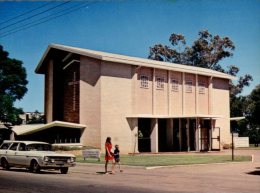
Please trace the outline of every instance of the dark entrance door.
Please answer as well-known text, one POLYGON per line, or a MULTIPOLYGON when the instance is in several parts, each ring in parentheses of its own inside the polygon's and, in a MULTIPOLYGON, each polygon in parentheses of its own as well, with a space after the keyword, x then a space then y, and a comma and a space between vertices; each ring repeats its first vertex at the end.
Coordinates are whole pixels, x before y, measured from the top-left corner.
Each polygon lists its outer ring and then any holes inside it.
POLYGON ((194 119, 190 119, 189 122, 189 138, 190 142, 189 140, 190 144, 189 142, 190 146, 190 151, 195 151, 196 147, 195 133, 196 127, 196 120, 194 119))
POLYGON ((159 152, 163 152, 170 151, 167 147, 167 119, 158 119, 158 138, 159 148, 159 152))
POLYGON ((186 151, 188 150, 187 141, 187 120, 185 119, 181 119, 181 135, 180 133, 181 139, 181 151, 186 151))
POLYGON ((179 136, 180 138, 179 131, 179 119, 173 119, 173 151, 180 151, 179 136))
POLYGON ((201 136, 200 140, 201 146, 201 151, 209 151, 209 132, 211 127, 211 123, 210 120, 203 120, 201 127, 201 136))
POLYGON ((141 152, 151 152, 151 141, 150 137, 151 133, 151 119, 145 118, 139 118, 138 121, 138 151, 141 152))

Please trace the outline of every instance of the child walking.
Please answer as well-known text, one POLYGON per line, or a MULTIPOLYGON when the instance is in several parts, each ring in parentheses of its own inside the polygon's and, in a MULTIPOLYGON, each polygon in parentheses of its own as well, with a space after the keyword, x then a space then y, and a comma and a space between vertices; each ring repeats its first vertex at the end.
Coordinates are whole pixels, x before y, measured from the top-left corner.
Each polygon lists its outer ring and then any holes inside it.
POLYGON ((119 167, 120 172, 123 172, 123 170, 121 170, 120 165, 120 154, 119 145, 115 145, 114 153, 115 165, 118 165, 119 167))

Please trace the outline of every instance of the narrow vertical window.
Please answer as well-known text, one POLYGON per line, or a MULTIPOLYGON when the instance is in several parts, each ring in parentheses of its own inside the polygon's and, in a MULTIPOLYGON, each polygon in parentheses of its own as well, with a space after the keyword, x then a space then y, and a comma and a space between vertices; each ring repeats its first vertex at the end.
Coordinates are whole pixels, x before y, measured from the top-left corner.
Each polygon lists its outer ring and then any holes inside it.
POLYGON ((172 91, 178 92, 179 90, 179 81, 176 79, 171 79, 172 89, 172 91))
POLYGON ((140 87, 143 88, 148 88, 149 86, 149 81, 148 76, 144 75, 140 75, 140 87))
POLYGON ((188 93, 192 93, 192 80, 187 80, 185 81, 186 89, 187 94, 188 93))
POLYGON ((206 85, 204 82, 199 82, 198 85, 198 90, 199 94, 204 94, 205 93, 205 89, 206 85))
POLYGON ((157 87, 157 89, 159 89, 163 90, 164 88, 164 78, 160 77, 156 77, 157 87))
POLYGON ((73 94, 72 99, 73 111, 77 110, 76 109, 76 93, 77 95, 76 90, 77 86, 79 83, 79 82, 76 77, 76 72, 73 72, 73 79, 70 83, 69 81, 68 84, 69 86, 73 86, 73 94))

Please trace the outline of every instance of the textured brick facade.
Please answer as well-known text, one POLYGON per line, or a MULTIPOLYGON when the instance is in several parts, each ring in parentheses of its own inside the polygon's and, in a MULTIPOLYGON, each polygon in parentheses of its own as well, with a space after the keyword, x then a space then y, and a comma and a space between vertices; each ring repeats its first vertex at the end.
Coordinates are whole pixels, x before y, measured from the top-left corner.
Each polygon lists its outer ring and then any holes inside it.
POLYGON ((74 62, 74 63, 64 70, 64 85, 63 83, 64 91, 64 96, 63 98, 64 102, 63 117, 63 121, 71 122, 75 123, 79 123, 79 76, 79 63, 74 62))

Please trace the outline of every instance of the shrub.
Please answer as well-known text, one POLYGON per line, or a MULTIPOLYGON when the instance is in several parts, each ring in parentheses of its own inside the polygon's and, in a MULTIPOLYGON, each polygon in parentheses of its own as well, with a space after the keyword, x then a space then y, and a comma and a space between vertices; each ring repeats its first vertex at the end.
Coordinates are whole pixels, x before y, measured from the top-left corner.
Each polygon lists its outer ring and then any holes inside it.
POLYGON ((230 149, 232 146, 232 144, 223 144, 223 149, 230 149))

